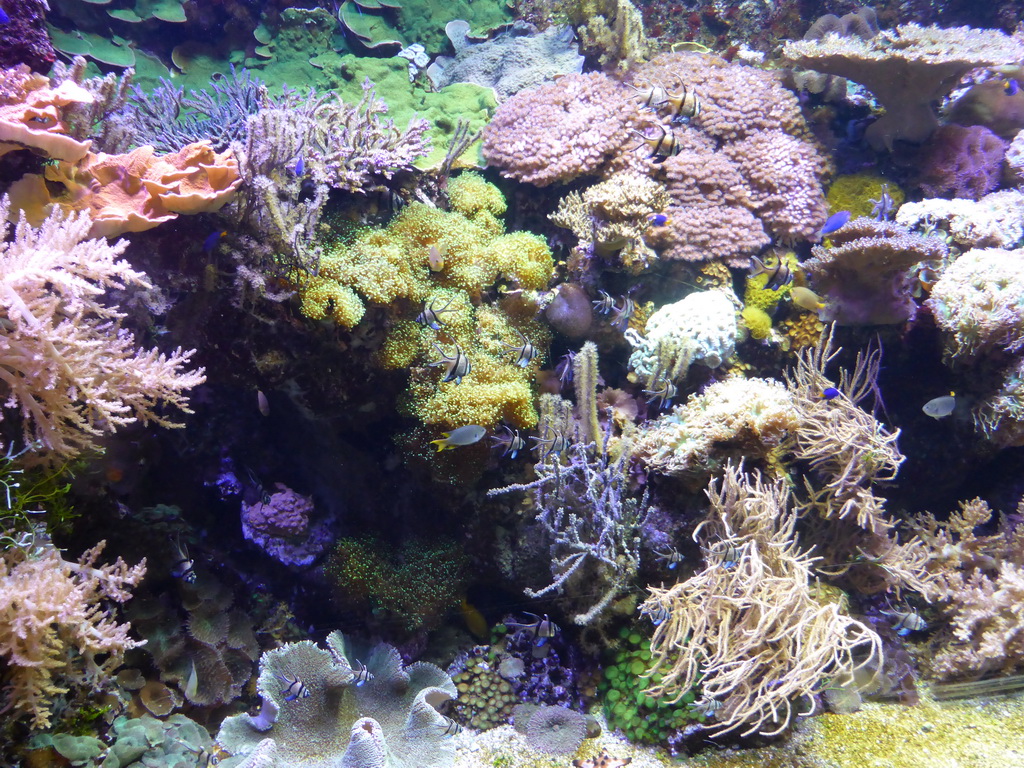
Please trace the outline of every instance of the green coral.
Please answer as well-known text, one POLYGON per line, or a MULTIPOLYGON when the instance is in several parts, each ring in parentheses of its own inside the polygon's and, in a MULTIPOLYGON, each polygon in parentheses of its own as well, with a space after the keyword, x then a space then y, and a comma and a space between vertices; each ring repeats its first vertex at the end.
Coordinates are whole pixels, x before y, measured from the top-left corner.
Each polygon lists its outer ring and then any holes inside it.
POLYGON ((485 654, 491 655, 488 650, 471 652, 470 656, 466 661, 464 670, 454 675, 453 680, 458 691, 458 697, 450 706, 457 720, 463 724, 479 730, 487 730, 507 723, 511 717, 513 708, 519 701, 512 688, 511 684, 496 671, 496 662, 494 658, 485 658, 485 654))
POLYGON ((756 307, 769 315, 773 313, 779 302, 790 294, 792 284, 788 283, 776 289, 767 289, 767 283, 770 277, 770 273, 779 263, 779 259, 791 271, 799 270, 799 261, 794 251, 783 251, 779 250, 767 254, 763 257, 763 262, 769 271, 764 273, 747 277, 744 292, 744 306, 749 307, 756 307))
POLYGON ((447 540, 403 542, 401 546, 393 547, 371 538, 342 538, 336 544, 326 566, 326 573, 334 584, 338 598, 345 602, 357 601, 366 603, 378 619, 396 624, 407 632, 436 628, 450 611, 458 607, 465 583, 465 556, 457 542, 447 540))
POLYGON ((609 663, 605 667, 599 688, 609 726, 622 730, 630 741, 657 744, 666 743, 669 737, 690 723, 704 721, 705 717, 687 706, 697 699, 697 691, 690 691, 678 702, 671 704, 656 700, 644 692, 649 686, 660 681, 660 674, 649 676, 653 663, 648 639, 640 631, 626 627, 620 631, 620 646, 609 663))

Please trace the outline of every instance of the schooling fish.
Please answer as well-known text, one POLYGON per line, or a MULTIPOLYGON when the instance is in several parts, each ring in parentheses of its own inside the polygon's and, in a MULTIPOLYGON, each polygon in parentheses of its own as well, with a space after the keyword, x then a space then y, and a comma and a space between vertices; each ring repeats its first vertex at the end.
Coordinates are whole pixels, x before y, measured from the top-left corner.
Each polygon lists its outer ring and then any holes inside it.
POLYGON ((629 326, 630 321, 635 313, 636 306, 634 301, 628 297, 624 297, 624 303, 622 308, 615 307, 613 311, 613 317, 610 323, 612 327, 624 332, 629 326))
POLYGON ((658 626, 670 617, 670 612, 666 606, 660 604, 652 605, 643 604, 639 609, 641 614, 647 616, 651 619, 653 626, 658 626))
POLYGON ((642 144, 637 146, 646 145, 650 151, 648 158, 657 163, 662 163, 669 157, 679 154, 682 150, 682 146, 679 142, 674 132, 657 123, 656 127, 661 131, 660 136, 650 137, 635 130, 631 131, 642 140, 642 144))
POLYGON ((778 263, 771 267, 767 266, 762 260, 755 256, 751 256, 753 266, 748 277, 753 278, 763 274, 768 276, 764 287, 769 290, 776 291, 793 281, 794 277, 793 273, 791 269, 783 258, 778 257, 778 263))
POLYGON ((275 676, 287 687, 281 690, 281 694, 286 702, 293 702, 301 698, 308 698, 312 694, 298 676, 288 677, 279 674, 275 676))
POLYGON ((471 364, 469 359, 461 349, 457 343, 455 347, 454 355, 448 356, 435 342, 433 345, 442 356, 441 360, 428 364, 429 367, 445 366, 445 375, 442 379, 442 383, 453 381, 457 384, 460 384, 463 378, 469 374, 471 370, 471 364))
POLYGON ((449 736, 454 736, 461 732, 463 728, 462 725, 451 718, 446 716, 442 716, 444 720, 444 735, 449 736))
POLYGON ((818 234, 823 237, 836 231, 843 227, 851 219, 851 212, 843 210, 836 213, 829 217, 818 234))
POLYGON ((889 221, 895 206, 895 202, 888 192, 888 184, 883 184, 881 190, 879 199, 868 199, 873 205, 871 213, 874 218, 879 221, 889 221))
POLYGON ((683 559, 683 555, 677 550, 673 548, 669 548, 664 551, 654 550, 654 554, 657 560, 665 564, 669 570, 674 570, 683 559))
POLYGON ((475 444, 481 440, 486 433, 486 429, 478 425, 466 425, 445 433, 443 438, 431 441, 429 442, 437 446, 437 452, 475 444))
POLYGON ((955 395, 950 395, 937 397, 924 404, 922 411, 928 416, 937 420, 947 417, 953 413, 956 407, 957 403, 955 395))

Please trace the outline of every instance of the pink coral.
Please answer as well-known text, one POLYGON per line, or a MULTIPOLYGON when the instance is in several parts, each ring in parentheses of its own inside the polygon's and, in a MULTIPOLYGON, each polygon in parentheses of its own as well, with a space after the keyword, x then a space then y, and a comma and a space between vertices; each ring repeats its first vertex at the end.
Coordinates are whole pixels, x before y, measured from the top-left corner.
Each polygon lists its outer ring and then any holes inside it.
POLYGON ((663 258, 691 261, 704 261, 714 259, 721 259, 740 267, 748 266, 749 262, 745 257, 756 253, 770 242, 759 221, 748 209, 739 206, 717 205, 700 206, 671 206, 664 212, 667 217, 666 225, 655 230, 650 237, 651 245, 665 250, 661 254, 663 258))
POLYGON ((124 602, 131 597, 129 589, 139 583, 146 571, 145 561, 131 568, 119 558, 113 565, 96 566, 105 542, 84 553, 77 563, 65 561, 50 542, 41 542, 30 555, 14 547, 0 555, 0 657, 5 660, 7 684, 4 709, 12 707, 19 713, 31 715, 33 727, 44 728, 49 725, 51 700, 75 684, 97 689, 120 664, 125 651, 141 644, 128 637, 129 626, 117 624, 105 606, 106 601, 124 602))
POLYGON ((917 166, 922 170, 917 182, 927 197, 953 197, 977 200, 995 189, 999 184, 1005 154, 1009 144, 987 128, 980 126, 967 127, 951 124, 938 128, 922 151, 917 166))
POLYGON ((503 175, 540 186, 569 181, 584 175, 597 173, 611 156, 630 140, 631 115, 636 111, 631 96, 624 88, 599 72, 585 75, 567 75, 554 82, 518 93, 500 106, 491 122, 484 130, 482 152, 489 164, 501 169, 503 175))
POLYGON ((827 208, 822 189, 822 183, 828 171, 828 162, 812 143, 776 130, 753 133, 741 141, 725 145, 724 153, 734 161, 746 180, 752 207, 770 233, 787 241, 814 238, 827 218, 827 208))

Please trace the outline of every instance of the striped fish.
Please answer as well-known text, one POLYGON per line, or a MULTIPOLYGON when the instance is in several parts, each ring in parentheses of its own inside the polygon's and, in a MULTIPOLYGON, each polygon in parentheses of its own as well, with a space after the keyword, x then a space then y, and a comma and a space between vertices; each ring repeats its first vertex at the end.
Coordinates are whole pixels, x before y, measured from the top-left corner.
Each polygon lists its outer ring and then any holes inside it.
POLYGON ((367 667, 359 661, 357 659, 352 670, 355 676, 353 682, 358 687, 373 679, 374 675, 368 671, 367 667))
POLYGON ((280 693, 286 702, 293 702, 301 698, 308 698, 312 694, 298 676, 290 677, 280 675, 276 675, 281 682, 286 686, 280 693))
POLYGON ((683 85, 682 90, 678 93, 665 92, 665 98, 662 104, 667 104, 673 119, 686 118, 696 118, 700 113, 702 108, 702 104, 698 96, 694 90, 683 85))
POLYGON ((539 351, 525 336, 519 329, 515 329, 523 343, 522 345, 518 346, 503 343, 507 350, 516 352, 516 356, 513 361, 515 365, 522 368, 526 368, 534 359, 540 355, 539 351))
POLYGON ((650 137, 645 134, 635 130, 632 132, 650 149, 649 159, 656 163, 661 163, 669 157, 677 155, 682 151, 682 147, 679 143, 675 133, 661 125, 657 124, 662 134, 655 137, 650 137))
POLYGON ((666 102, 668 98, 668 94, 664 88, 660 86, 651 85, 646 88, 638 88, 632 85, 629 85, 637 94, 642 109, 656 110, 666 102))
POLYGON ((765 286, 766 289, 776 291, 793 281, 794 277, 792 270, 788 265, 783 258, 778 258, 777 264, 771 267, 767 266, 762 260, 755 256, 751 256, 751 260, 754 265, 750 272, 749 277, 753 278, 763 274, 767 275, 767 280, 765 286))
POLYGON ((471 364, 469 359, 458 344, 455 344, 455 353, 451 356, 447 355, 436 343, 432 344, 442 357, 441 360, 428 364, 429 367, 445 366, 445 375, 442 379, 442 383, 454 381, 456 384, 460 384, 463 378, 469 374, 471 370, 471 364))

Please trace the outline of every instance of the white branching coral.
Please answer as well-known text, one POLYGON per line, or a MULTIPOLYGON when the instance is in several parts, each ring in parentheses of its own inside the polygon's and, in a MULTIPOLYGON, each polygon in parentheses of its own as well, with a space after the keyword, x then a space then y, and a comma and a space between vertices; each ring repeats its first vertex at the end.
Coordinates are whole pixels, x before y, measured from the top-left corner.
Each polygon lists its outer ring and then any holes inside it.
POLYGON ((71 458, 94 446, 94 438, 138 420, 167 427, 180 426, 156 411, 158 404, 170 404, 188 413, 186 391, 204 381, 203 370, 184 369, 194 351, 176 350, 168 355, 155 350, 137 349, 132 334, 119 325, 124 314, 100 301, 107 289, 132 286, 151 287, 143 273, 133 270, 127 261, 118 259, 126 247, 124 241, 110 246, 105 240, 86 240, 92 222, 86 214, 67 217, 57 210, 37 229, 21 218, 11 241, 7 241, 9 201, 0 201, 0 319, 0 392, 4 396, 0 418, 20 416, 23 441, 36 445, 46 458, 71 458))
POLYGON ((103 605, 104 600, 124 602, 131 597, 129 590, 140 582, 146 571, 145 560, 131 568, 120 558, 112 565, 96 566, 106 542, 101 542, 83 554, 77 563, 64 560, 57 549, 47 542, 28 552, 15 547, 0 555, 0 657, 5 661, 7 683, 2 710, 10 709, 31 716, 33 728, 44 728, 49 725, 52 698, 68 690, 68 684, 98 688, 120 663, 124 652, 140 644, 128 637, 128 624, 118 624, 103 605))

